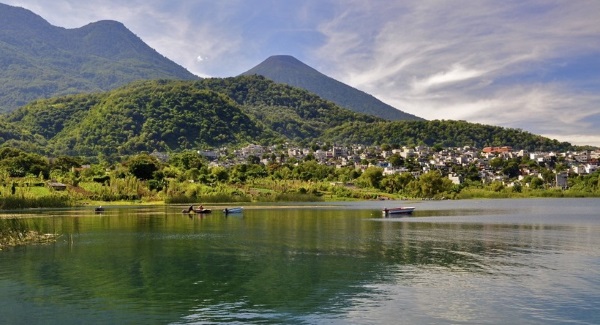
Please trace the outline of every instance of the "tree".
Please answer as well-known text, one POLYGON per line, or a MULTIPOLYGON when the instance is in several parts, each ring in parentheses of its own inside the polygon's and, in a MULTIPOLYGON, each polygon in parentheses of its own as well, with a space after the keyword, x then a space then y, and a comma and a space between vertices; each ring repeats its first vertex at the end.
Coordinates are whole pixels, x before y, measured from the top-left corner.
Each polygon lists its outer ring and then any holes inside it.
POLYGON ((388 161, 392 166, 396 168, 400 167, 404 165, 404 158, 403 158, 398 154, 393 154, 388 160, 388 161))
POLYGON ((50 166, 47 159, 39 155, 31 153, 27 153, 18 149, 5 147, 0 149, 0 169, 6 170, 11 177, 25 177, 27 174, 37 176, 41 174, 46 178, 49 176, 50 166))
POLYGON ((442 193, 452 190, 452 181, 445 177, 438 171, 431 171, 421 175, 418 179, 414 181, 409 184, 409 189, 411 190, 411 194, 416 197, 432 198, 441 193, 442 193))
POLYGON ((259 164, 260 162, 260 158, 257 156, 253 155, 249 155, 247 158, 247 160, 248 164, 252 165, 259 164))
POLYGON ((229 177, 229 174, 226 168, 218 166, 211 169, 211 173, 218 182, 224 182, 228 181, 229 177))
POLYGON ((201 169, 205 164, 205 159, 196 152, 187 150, 189 151, 183 151, 183 152, 172 155, 169 160, 169 164, 175 166, 184 170, 187 170, 193 168, 201 169))
POLYGON ((415 178, 409 173, 398 173, 383 177, 381 181, 381 186, 386 192, 391 193, 396 193, 401 191, 415 178))
POLYGON ((518 162, 514 160, 510 160, 510 161, 506 163, 506 164, 502 170, 503 174, 508 176, 510 178, 514 178, 519 176, 520 170, 518 162))
POLYGON ((79 167, 82 165, 82 161, 84 161, 80 158, 67 156, 60 156, 56 158, 55 158, 52 164, 52 169, 55 170, 59 170, 64 172, 68 172, 69 171, 74 167, 79 167))
POLYGON ((490 159, 490 166, 496 170, 498 170, 503 167, 504 163, 503 159, 498 157, 497 157, 490 159))
POLYGON ((128 160, 125 164, 127 167, 129 172, 137 178, 143 180, 148 180, 153 178, 153 173, 160 169, 160 165, 157 159, 147 154, 141 154, 133 157, 128 160))
POLYGON ((538 177, 533 177, 531 180, 530 184, 530 188, 535 189, 540 189, 544 188, 544 181, 538 177))
POLYGON ((314 155, 315 154, 310 153, 306 155, 303 160, 306 161, 315 161, 316 159, 314 155))
POLYGON ((357 178, 358 183, 375 188, 380 188, 381 184, 380 183, 383 178, 383 169, 378 167, 368 167, 358 179, 357 178))

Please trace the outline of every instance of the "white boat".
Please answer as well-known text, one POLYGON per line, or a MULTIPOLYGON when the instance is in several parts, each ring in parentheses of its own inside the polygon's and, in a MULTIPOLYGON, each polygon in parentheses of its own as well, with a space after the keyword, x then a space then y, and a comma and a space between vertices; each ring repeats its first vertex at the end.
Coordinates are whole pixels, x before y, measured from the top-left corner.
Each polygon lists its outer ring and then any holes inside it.
POLYGON ((410 214, 414 211, 415 207, 396 207, 398 208, 393 208, 387 209, 389 208, 384 208, 382 211, 385 217, 386 216, 398 214, 410 214))
POLYGON ((222 211, 226 214, 242 213, 243 211, 243 207, 234 207, 232 208, 226 208, 222 211))

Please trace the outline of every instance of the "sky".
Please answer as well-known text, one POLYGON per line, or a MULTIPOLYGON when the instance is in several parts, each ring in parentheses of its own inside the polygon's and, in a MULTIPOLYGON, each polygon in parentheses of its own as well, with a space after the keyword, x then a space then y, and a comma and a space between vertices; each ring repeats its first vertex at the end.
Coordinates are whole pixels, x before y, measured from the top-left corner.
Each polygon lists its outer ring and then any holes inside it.
POLYGON ((600 146, 600 0, 373 0, 87 0, 0 0, 4 3, 29 9, 55 26, 77 28, 99 20, 117 20, 160 53, 201 77, 231 77, 243 73, 272 55, 291 55, 328 76, 368 93, 405 112, 430 120, 459 120, 519 129, 574 144, 600 146))

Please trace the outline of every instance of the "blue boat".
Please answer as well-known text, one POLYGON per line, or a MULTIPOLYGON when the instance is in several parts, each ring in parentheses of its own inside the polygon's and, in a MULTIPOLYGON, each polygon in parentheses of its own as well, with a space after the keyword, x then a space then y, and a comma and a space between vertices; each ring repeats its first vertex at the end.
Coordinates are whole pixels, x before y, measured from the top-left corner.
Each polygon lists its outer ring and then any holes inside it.
POLYGON ((241 213, 243 212, 243 207, 235 207, 231 208, 226 208, 222 211, 226 214, 230 214, 241 213))

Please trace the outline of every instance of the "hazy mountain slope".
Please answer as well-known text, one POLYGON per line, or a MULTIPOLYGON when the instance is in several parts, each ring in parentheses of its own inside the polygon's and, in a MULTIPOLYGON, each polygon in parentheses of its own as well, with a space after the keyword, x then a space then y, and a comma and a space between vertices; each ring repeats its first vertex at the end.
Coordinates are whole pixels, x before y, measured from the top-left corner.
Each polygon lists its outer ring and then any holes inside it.
POLYGON ((109 90, 136 80, 165 78, 172 79, 199 79, 187 70, 166 58, 151 48, 122 24, 114 21, 102 21, 89 24, 80 28, 69 29, 53 26, 37 15, 26 9, 0 4, 0 82, 0 112, 10 111, 35 99, 82 92, 95 92, 109 90))
POLYGON ((384 103, 370 95, 327 76, 291 56, 280 55, 270 57, 255 67, 243 73, 242 75, 261 75, 278 82, 305 89, 318 95, 323 98, 331 101, 342 107, 361 113, 368 114, 390 120, 423 120, 423 119, 401 111, 389 105, 384 103))

